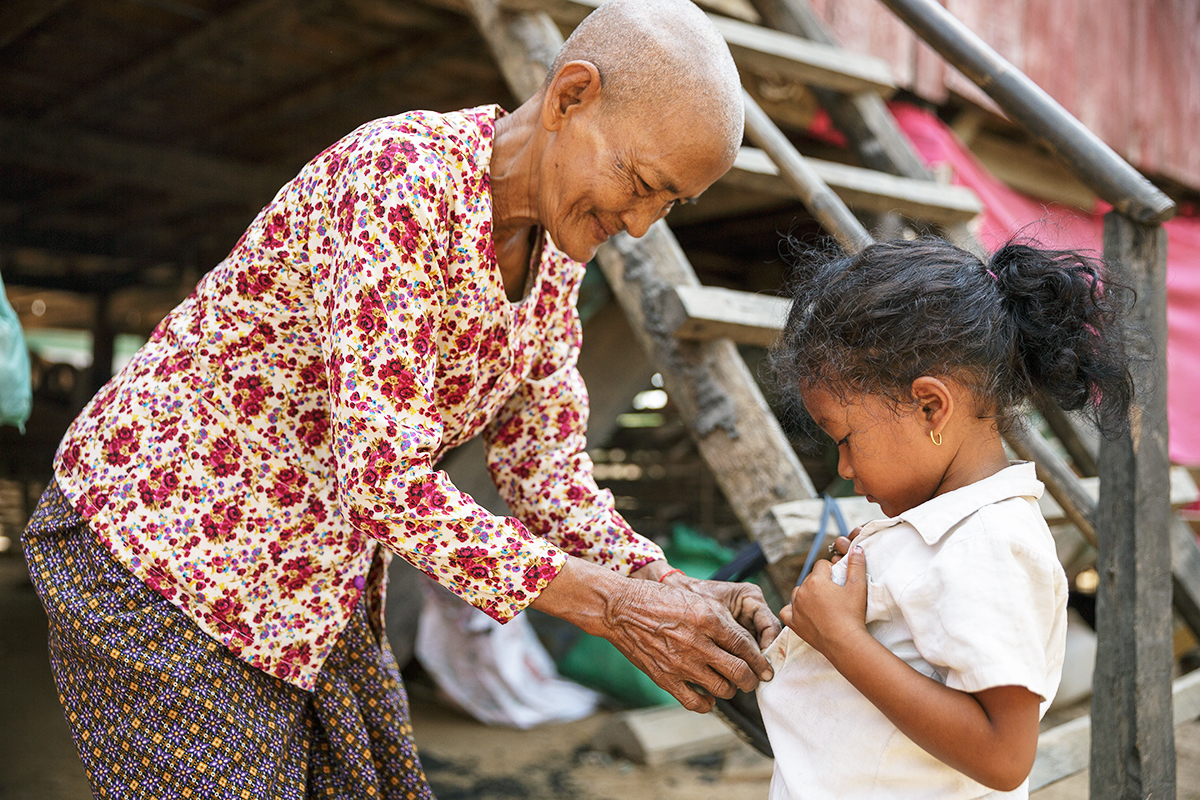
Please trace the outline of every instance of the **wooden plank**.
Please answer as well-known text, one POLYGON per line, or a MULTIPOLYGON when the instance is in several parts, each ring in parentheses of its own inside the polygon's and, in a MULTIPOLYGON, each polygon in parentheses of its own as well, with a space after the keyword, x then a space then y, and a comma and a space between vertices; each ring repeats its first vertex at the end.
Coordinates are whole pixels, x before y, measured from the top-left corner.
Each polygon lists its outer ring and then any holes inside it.
POLYGON ((889 66, 880 59, 847 52, 841 48, 824 45, 774 30, 713 16, 713 22, 724 37, 739 67, 750 71, 789 77, 807 85, 848 93, 871 92, 889 98, 897 89, 889 66))
MULTIPOLYGON (((1043 732, 1039 737, 1037 755, 1029 780, 1029 790, 1033 791, 1070 776, 1089 767, 1092 735, 1090 716, 1083 716, 1043 732)), ((1194 671, 1175 680, 1172 685, 1172 712, 1174 727, 1196 720, 1200 715, 1200 671, 1194 671)))
POLYGON ((826 231, 831 235, 849 252, 855 253, 874 242, 872 237, 837 195, 833 193, 800 153, 775 125, 749 94, 743 91, 745 110, 745 134, 748 139, 761 147, 774 163, 782 180, 792 189, 826 231))
POLYGON ((1012 188, 1040 199, 1087 210, 1093 208, 1097 199, 1095 194, 1058 161, 1039 152, 1033 142, 1020 144, 991 135, 984 134, 975 137, 969 146, 971 151, 993 175, 1012 188))
POLYGON ((128 142, 111 136, 8 119, 0 119, 0 160, 57 172, 78 172, 194 197, 234 200, 241 204, 266 202, 291 176, 287 170, 276 170, 221 157, 199 154, 180 148, 154 146, 128 142))
MULTIPOLYGON (((965 187, 940 184, 932 181, 899 177, 882 172, 814 158, 805 158, 815 173, 844 201, 854 208, 880 213, 898 211, 907 217, 942 225, 966 223, 983 212, 983 206, 974 192, 965 187)), ((779 196, 795 197, 796 193, 780 178, 778 170, 767 154, 757 148, 743 147, 739 152, 734 165, 720 182, 779 196)))
POLYGON ((740 741, 731 729, 712 714, 698 715, 676 705, 649 708, 623 712, 615 716, 596 733, 592 741, 592 748, 604 752, 613 752, 635 763, 653 766, 705 754, 725 751, 739 746, 740 741))
POLYGON ((39 25, 66 4, 66 0, 7 0, 0 10, 0 49, 6 47, 18 38, 39 25))
POLYGON ((119 98, 132 96, 138 87, 151 78, 184 61, 236 37, 243 32, 265 24, 280 14, 300 14, 322 4, 322 0, 250 0, 149 55, 136 61, 130 66, 76 95, 69 102, 51 109, 38 120, 48 125, 55 125, 69 118, 83 115, 88 111, 115 101, 119 98))
MULTIPOLYGON (((897 90, 890 68, 880 59, 850 53, 840 48, 820 44, 795 36, 726 17, 710 14, 710 18, 724 37, 740 69, 754 73, 787 78, 812 86, 818 86, 849 93, 869 91, 888 97, 897 90)), ((546 12, 562 25, 574 27, 603 0, 502 0, 501 8, 514 12, 546 12)))
POLYGON ((1172 615, 1170 508, 1163 490, 1168 472, 1166 394, 1166 233, 1161 226, 1144 226, 1112 211, 1105 216, 1104 255, 1123 281, 1138 292, 1131 321, 1153 344, 1130 364, 1139 392, 1131 416, 1131 433, 1118 439, 1101 441, 1099 457, 1101 488, 1096 518, 1098 587, 1096 597, 1096 625, 1098 644, 1094 682, 1106 690, 1092 695, 1091 785, 1093 798, 1171 797, 1175 795, 1175 752, 1171 719, 1172 615))
MULTIPOLYGON (((818 101, 828 112, 835 126, 846 135, 868 168, 915 179, 930 179, 931 175, 913 149, 907 138, 899 129, 880 96, 872 93, 856 93, 846 94, 825 89, 813 89, 818 101)), ((802 37, 824 45, 840 46, 831 30, 813 10, 807 0, 751 0, 768 24, 777 30, 802 37)))
POLYGON ((1020 459, 1035 462, 1039 479, 1045 484, 1047 492, 1058 502, 1072 522, 1093 546, 1097 543, 1095 528, 1096 501, 1085 492, 1079 479, 1065 461, 1038 432, 1031 430, 1027 425, 1016 425, 1003 437, 1020 459))
POLYGON ((774 343, 783 327, 790 307, 790 302, 783 298, 715 287, 701 286, 677 286, 669 290, 663 301, 661 316, 663 328, 679 339, 693 341, 710 341, 722 338, 729 338, 738 343, 768 347, 774 343))

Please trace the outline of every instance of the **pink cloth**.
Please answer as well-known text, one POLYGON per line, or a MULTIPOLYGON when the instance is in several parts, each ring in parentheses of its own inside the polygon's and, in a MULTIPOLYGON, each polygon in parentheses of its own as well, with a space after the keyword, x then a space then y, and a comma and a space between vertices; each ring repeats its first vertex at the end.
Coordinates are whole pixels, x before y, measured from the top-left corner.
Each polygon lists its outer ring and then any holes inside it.
MULTIPOLYGON (((890 106, 900 126, 928 166, 951 165, 954 183, 972 188, 986 208, 976 233, 984 246, 993 251, 1014 235, 1026 236, 1052 248, 1088 249, 1099 253, 1102 248, 1102 216, 1110 207, 1100 202, 1090 211, 1036 201, 1006 186, 981 165, 947 125, 931 113, 909 104, 897 103, 890 106)), ((1177 463, 1200 466, 1200 408, 1193 400, 1200 392, 1200 220, 1195 209, 1184 209, 1183 213, 1165 224, 1168 237, 1168 410, 1170 430, 1170 458, 1177 463)))

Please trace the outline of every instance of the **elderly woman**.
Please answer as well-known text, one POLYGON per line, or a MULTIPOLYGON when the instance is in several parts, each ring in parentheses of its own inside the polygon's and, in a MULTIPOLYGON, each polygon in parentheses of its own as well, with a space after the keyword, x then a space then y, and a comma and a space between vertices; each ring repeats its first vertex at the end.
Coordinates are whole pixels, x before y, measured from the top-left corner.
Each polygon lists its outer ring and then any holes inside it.
POLYGON ((730 167, 741 137, 741 93, 729 51, 706 18, 687 0, 615 0, 585 21, 562 49, 542 91, 510 115, 493 106, 445 114, 414 112, 366 124, 315 158, 259 215, 233 250, 162 323, 131 363, 94 398, 69 431, 58 452, 55 477, 25 535, 31 573, 50 617, 52 666, 75 739, 97 797, 422 797, 430 794, 413 745, 403 686, 381 634, 382 577, 393 551, 501 622, 531 605, 605 637, 689 708, 699 711, 772 675, 759 650, 779 629, 757 590, 690 580, 667 564, 659 547, 632 532, 594 481, 584 446, 586 394, 575 366, 581 331, 574 305, 584 266, 600 244, 621 230, 640 237, 677 202, 695 198, 730 167), (434 468, 442 453, 478 434, 486 440, 489 468, 516 518, 493 517, 434 468))

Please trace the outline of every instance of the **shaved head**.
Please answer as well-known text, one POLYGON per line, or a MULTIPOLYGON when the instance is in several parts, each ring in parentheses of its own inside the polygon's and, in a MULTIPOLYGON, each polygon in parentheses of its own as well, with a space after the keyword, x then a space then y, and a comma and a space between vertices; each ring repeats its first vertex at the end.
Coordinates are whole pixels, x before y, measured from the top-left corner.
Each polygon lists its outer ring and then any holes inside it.
POLYGON ((571 61, 585 61, 594 65, 600 74, 602 106, 606 113, 642 114, 651 111, 660 115, 687 109, 725 138, 731 157, 741 143, 744 119, 740 80, 728 47, 707 16, 690 0, 610 0, 585 18, 563 45, 548 73, 547 84, 571 61))

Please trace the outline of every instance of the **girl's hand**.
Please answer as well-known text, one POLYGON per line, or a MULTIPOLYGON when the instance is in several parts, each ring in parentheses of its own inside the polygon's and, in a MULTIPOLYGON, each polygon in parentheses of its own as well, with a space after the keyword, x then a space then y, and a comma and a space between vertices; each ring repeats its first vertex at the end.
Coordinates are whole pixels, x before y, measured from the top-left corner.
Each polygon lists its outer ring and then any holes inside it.
POLYGON ((865 557, 861 546, 855 546, 850 550, 846 585, 839 586, 831 580, 831 563, 817 560, 808 578, 793 590, 791 605, 781 610, 780 620, 805 641, 827 657, 831 657, 831 650, 850 643, 858 633, 866 633, 867 579, 865 557))
POLYGON ((830 557, 830 562, 834 564, 838 563, 848 552, 853 541, 861 532, 861 526, 855 528, 846 536, 841 536, 837 537, 833 545, 833 550, 830 557))

